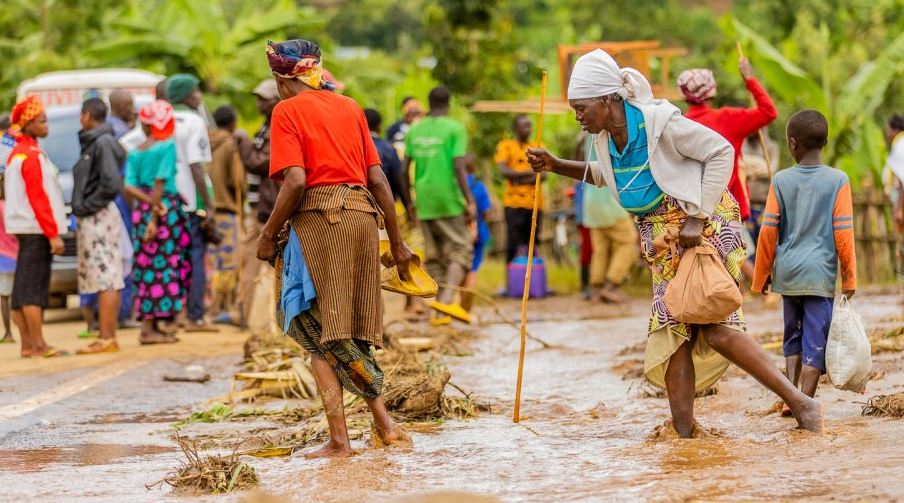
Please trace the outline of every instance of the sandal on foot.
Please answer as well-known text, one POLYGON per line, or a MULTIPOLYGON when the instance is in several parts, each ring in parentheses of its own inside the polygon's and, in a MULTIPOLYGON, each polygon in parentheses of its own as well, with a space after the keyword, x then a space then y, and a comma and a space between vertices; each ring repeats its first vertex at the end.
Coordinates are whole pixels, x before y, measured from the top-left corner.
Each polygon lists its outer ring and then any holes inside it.
POLYGON ((76 335, 79 338, 85 339, 92 338, 98 338, 99 336, 99 332, 95 331, 94 331, 85 330, 76 335))
POLYGON ((4 338, 0 338, 0 344, 13 343, 17 342, 16 341, 12 336, 13 335, 10 335, 6 336, 2 337, 4 338))
POLYGON ((30 356, 39 356, 45 358, 51 358, 69 356, 70 353, 68 351, 55 348, 48 348, 41 353, 38 353, 30 356))
POLYGON ((118 343, 115 339, 99 339, 99 340, 82 349, 77 350, 75 354, 81 355, 103 353, 108 353, 117 352, 120 350, 118 343))

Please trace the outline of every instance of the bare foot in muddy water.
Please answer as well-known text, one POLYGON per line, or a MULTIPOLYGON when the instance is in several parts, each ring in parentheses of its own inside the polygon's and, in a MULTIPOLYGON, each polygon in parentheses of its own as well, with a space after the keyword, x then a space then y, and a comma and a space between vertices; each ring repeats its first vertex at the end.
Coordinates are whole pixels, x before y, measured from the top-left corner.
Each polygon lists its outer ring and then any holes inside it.
POLYGON ((392 425, 390 432, 384 432, 372 424, 371 429, 371 443, 374 448, 381 448, 390 446, 397 447, 409 447, 413 445, 412 440, 406 431, 396 424, 392 425))
POLYGON ((793 408, 792 411, 797 421, 800 428, 816 433, 821 434, 824 432, 824 417, 822 404, 818 401, 808 397, 806 402, 793 408))
POLYGON ((343 445, 330 439, 322 448, 307 453, 303 456, 307 459, 334 458, 346 458, 352 456, 353 452, 349 445, 343 445))

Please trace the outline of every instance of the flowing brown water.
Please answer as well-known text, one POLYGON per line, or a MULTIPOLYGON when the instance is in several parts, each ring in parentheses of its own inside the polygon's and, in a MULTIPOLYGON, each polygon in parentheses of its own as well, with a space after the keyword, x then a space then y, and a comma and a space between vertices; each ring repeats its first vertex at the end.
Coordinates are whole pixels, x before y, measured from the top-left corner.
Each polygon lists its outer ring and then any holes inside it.
MULTIPOLYGON (((511 423, 517 355, 517 330, 501 325, 485 328, 467 357, 447 357, 454 384, 473 393, 475 400, 494 404, 494 411, 469 421, 450 421, 435 427, 411 432, 416 446, 409 450, 374 450, 355 442, 361 453, 347 460, 307 461, 299 453, 289 458, 249 459, 260 475, 260 493, 199 498, 208 501, 414 501, 462 503, 472 501, 567 501, 810 500, 896 500, 904 497, 904 420, 860 416, 860 404, 866 397, 821 386, 819 392, 826 409, 827 435, 818 436, 794 430, 794 421, 766 413, 776 399, 735 367, 720 381, 718 394, 696 400, 697 419, 709 434, 698 440, 681 440, 653 433, 669 416, 665 398, 644 398, 640 380, 634 378, 638 344, 644 342, 646 322, 642 306, 636 306, 626 317, 600 320, 530 322, 530 330, 558 348, 544 350, 529 341, 524 380, 521 425, 511 423)), ((145 419, 140 426, 119 421, 119 416, 97 416, 95 438, 130 438, 137 444, 124 450, 95 450, 80 458, 73 450, 0 451, 0 483, 8 494, 35 494, 42 501, 68 501, 67 495, 99 500, 155 501, 172 497, 167 489, 146 491, 143 487, 179 463, 176 453, 142 451, 144 443, 171 447, 170 431, 145 419)), ((904 356, 887 353, 878 360, 888 373, 879 381, 870 382, 869 396, 904 390, 904 356)), ((868 325, 902 315, 893 297, 859 301, 868 325)), ((781 331, 780 312, 750 312, 748 319, 752 332, 781 331)), ((82 418, 55 434, 72 436, 86 427, 82 418)), ((135 414, 152 414, 165 405, 158 402, 135 414)), ((539 302, 532 312, 559 317, 539 302)), ((208 425, 224 429, 249 429, 249 424, 208 425)))
MULTIPOLYGON (((530 330, 561 349, 541 350, 530 344, 525 369, 521 426, 510 421, 517 356, 516 331, 503 325, 489 329, 470 357, 449 359, 454 383, 497 405, 499 414, 486 414, 473 421, 452 421, 431 433, 415 435, 416 448, 409 452, 369 450, 347 461, 310 463, 299 458, 268 463, 263 470, 263 486, 275 492, 299 493, 335 500, 352 500, 411 492, 460 491, 472 494, 491 494, 510 501, 588 500, 626 499, 655 501, 780 499, 789 500, 893 500, 904 496, 904 421, 859 416, 863 396, 839 391, 824 383, 819 392, 826 409, 827 435, 820 437, 794 429, 795 421, 765 414, 776 398, 734 367, 720 383, 719 394, 696 400, 697 420, 714 434, 697 440, 652 439, 654 429, 669 417, 665 398, 640 398, 639 380, 624 380, 611 369, 624 359, 620 351, 645 339, 646 317, 636 316, 621 319, 531 323, 530 330)), ((871 394, 904 388, 904 366, 898 356, 895 372, 870 385, 871 394)), ((752 332, 780 329, 781 317, 774 312, 749 315, 752 332)), ((893 301, 864 309, 866 319, 885 318, 897 309, 893 301)))

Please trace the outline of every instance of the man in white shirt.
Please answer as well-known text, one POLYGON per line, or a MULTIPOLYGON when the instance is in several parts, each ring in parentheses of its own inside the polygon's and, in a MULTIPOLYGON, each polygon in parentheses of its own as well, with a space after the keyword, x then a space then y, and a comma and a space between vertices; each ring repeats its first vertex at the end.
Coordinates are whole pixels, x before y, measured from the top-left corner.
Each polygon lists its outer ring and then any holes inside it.
POLYGON ((214 229, 214 207, 205 167, 212 159, 206 118, 199 112, 202 102, 198 78, 187 74, 176 74, 167 79, 167 97, 174 107, 175 127, 174 137, 177 150, 176 188, 184 201, 184 208, 189 216, 189 230, 191 237, 191 264, 192 268, 187 307, 188 325, 185 331, 215 331, 206 321, 204 299, 206 288, 205 262, 210 231, 214 229))

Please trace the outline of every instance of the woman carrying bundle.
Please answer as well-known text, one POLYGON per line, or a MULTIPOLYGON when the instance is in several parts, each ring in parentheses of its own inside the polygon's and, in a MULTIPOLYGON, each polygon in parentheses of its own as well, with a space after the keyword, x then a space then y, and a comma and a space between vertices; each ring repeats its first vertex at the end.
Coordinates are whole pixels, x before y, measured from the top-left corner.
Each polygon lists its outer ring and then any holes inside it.
POLYGON ((682 116, 679 109, 667 101, 654 99, 648 81, 632 68, 619 68, 612 57, 600 49, 579 57, 572 72, 568 92, 569 103, 583 129, 593 135, 598 162, 576 162, 556 158, 544 149, 529 149, 528 158, 536 172, 549 171, 583 181, 588 175, 597 186, 608 186, 622 206, 634 216, 641 236, 642 252, 653 272, 653 301, 643 373, 652 384, 666 388, 675 428, 680 437, 692 437, 694 432, 693 404, 695 393, 715 384, 732 361, 789 404, 801 428, 819 432, 824 427, 821 404, 801 393, 779 371, 755 341, 747 335, 741 309, 715 324, 694 325, 678 322, 669 311, 663 299, 670 280, 674 278, 681 254, 706 240, 716 248, 728 272, 738 281, 740 262, 746 258, 737 203, 726 189, 732 169, 734 152, 730 144, 717 133, 682 116), (678 235, 675 258, 669 248, 661 245, 668 236, 678 235))

